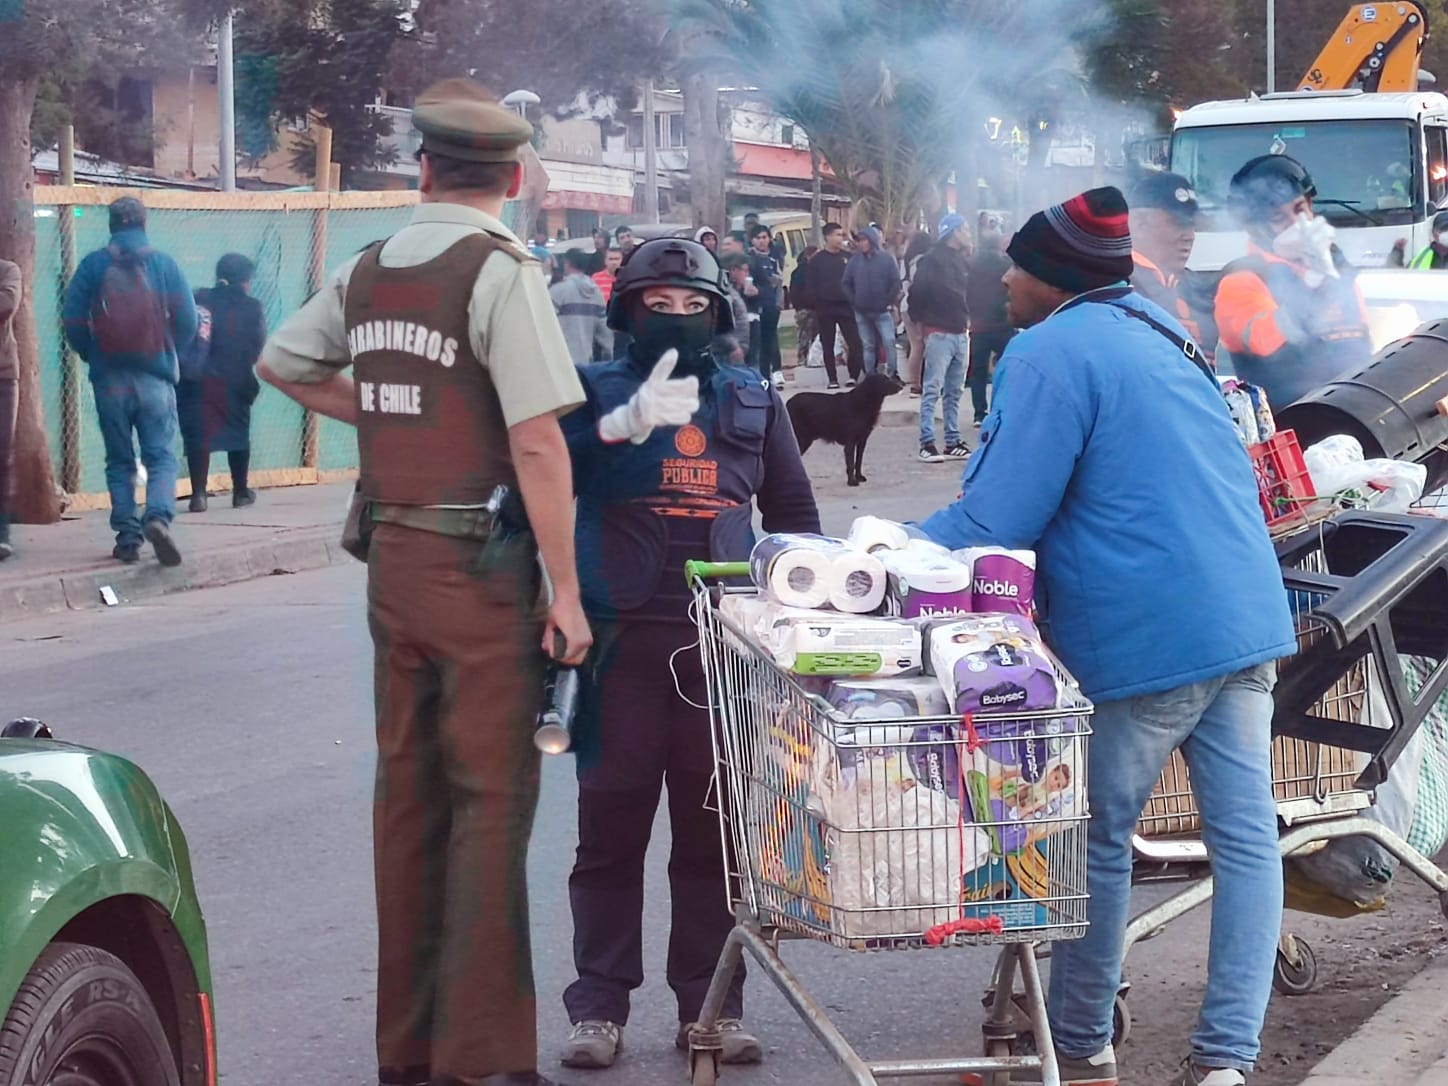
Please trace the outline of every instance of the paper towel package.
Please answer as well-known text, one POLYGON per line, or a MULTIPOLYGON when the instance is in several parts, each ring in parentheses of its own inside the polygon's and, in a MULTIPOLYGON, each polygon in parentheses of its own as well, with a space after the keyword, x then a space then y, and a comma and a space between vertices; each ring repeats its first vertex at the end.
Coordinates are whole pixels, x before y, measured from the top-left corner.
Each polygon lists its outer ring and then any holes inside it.
POLYGON ((886 582, 884 567, 871 555, 838 539, 809 534, 775 534, 763 538, 755 545, 750 558, 751 576, 756 586, 779 602, 789 606, 809 608, 829 607, 847 614, 868 614, 879 609, 884 597, 886 582))
POLYGON ((884 552, 878 556, 886 570, 885 614, 910 619, 971 613, 973 594, 972 571, 970 565, 949 555, 938 555, 919 550, 884 552))
POLYGON ((872 516, 861 516, 854 521, 847 538, 850 545, 870 553, 903 550, 910 541, 910 536, 903 526, 895 522, 872 516))
POLYGON ((973 571, 973 611, 979 613, 996 612, 1029 616, 1033 613, 1036 555, 1030 551, 983 547, 954 551, 955 557, 970 564, 973 571))

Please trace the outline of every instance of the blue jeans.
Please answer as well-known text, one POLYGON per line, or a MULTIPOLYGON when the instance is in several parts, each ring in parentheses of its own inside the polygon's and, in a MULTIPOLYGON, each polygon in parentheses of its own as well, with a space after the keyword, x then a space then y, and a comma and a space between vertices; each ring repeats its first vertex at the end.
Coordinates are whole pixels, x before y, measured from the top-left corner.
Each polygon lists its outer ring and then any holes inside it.
POLYGON ((855 317, 861 339, 864 373, 884 372, 894 376, 898 369, 896 355, 894 319, 889 313, 869 314, 855 311, 855 317), (881 355, 883 351, 884 365, 881 369, 881 355))
POLYGON ((163 378, 138 371, 117 370, 91 374, 99 424, 105 448, 107 483, 112 506, 110 524, 119 545, 141 544, 143 525, 157 519, 169 525, 173 521, 178 465, 174 450, 178 427, 175 386, 163 378), (137 439, 140 447, 140 459, 148 474, 145 511, 138 518, 134 494, 137 439))
POLYGON ((959 407, 962 396, 967 352, 967 335, 935 332, 926 337, 924 352, 924 366, 920 407, 920 443, 922 447, 935 443, 935 409, 943 388, 944 408, 944 436, 947 449, 960 444, 959 407))
POLYGON ((1084 1058, 1102 1050, 1111 1040, 1113 1003, 1121 981, 1124 938, 1131 895, 1131 838, 1137 821, 1173 749, 1182 748, 1204 829, 1214 880, 1206 994, 1191 1044, 1193 1062, 1202 1067, 1250 1071, 1260 1051, 1260 1037, 1270 996, 1283 902, 1283 878, 1270 765, 1270 725, 1276 665, 1268 663, 1217 679, 1097 707, 1089 749, 1088 928, 1084 938, 1054 945, 1050 983, 1049 1016, 1057 1049, 1070 1058, 1084 1058))

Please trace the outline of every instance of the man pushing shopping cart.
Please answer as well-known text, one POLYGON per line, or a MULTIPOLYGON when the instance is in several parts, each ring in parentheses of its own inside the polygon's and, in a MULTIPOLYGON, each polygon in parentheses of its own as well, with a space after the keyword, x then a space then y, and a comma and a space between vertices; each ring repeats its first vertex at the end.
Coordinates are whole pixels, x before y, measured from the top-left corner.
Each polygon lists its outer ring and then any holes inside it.
POLYGON ((1082 939, 1057 945, 1052 961, 1049 1016, 1063 1084, 1115 1086, 1118 1074, 1110 1036, 1131 890, 1131 835, 1169 757, 1180 748, 1191 771, 1215 878, 1207 992, 1178 1086, 1240 1086, 1257 1058, 1277 948, 1283 884, 1270 758, 1275 661, 1296 651, 1294 629, 1249 457, 1238 438, 1218 387, 1174 317, 1125 287, 1133 268, 1125 202, 1115 189, 1099 189, 1031 217, 1009 246, 1016 266, 1006 275, 1012 322, 1023 330, 1001 360, 994 408, 965 472, 962 498, 922 523, 924 534, 952 549, 989 544, 1037 550, 1037 576, 1053 647, 1096 705, 1089 759, 1088 929, 1082 939))

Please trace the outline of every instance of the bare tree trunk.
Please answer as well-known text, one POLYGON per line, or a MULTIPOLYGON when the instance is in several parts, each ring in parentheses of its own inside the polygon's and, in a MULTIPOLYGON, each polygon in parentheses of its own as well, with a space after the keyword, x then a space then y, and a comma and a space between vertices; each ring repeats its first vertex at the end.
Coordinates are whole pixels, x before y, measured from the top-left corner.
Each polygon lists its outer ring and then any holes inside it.
POLYGON ((693 223, 696 228, 706 226, 716 230, 727 230, 725 180, 729 144, 720 127, 718 77, 711 72, 706 71, 687 74, 682 81, 693 223))
POLYGON ((812 244, 823 248, 822 181, 821 158, 811 139, 810 148, 812 175, 811 206, 812 232, 812 244))
POLYGON ((33 182, 30 130, 37 85, 34 79, 0 78, 0 254, 20 266, 25 288, 24 301, 14 321, 20 363, 19 414, 16 440, 14 517, 20 523, 52 523, 60 519, 61 503, 48 450, 41 392, 39 347, 32 296, 36 287, 33 182))

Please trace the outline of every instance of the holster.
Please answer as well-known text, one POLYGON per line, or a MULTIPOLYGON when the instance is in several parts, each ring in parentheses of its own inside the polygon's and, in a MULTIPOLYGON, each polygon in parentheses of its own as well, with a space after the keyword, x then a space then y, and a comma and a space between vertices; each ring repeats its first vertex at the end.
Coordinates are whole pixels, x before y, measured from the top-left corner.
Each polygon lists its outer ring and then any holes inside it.
POLYGON ((371 502, 362 494, 360 482, 352 495, 344 522, 340 544, 345 551, 360 562, 367 563, 375 524, 371 514, 371 502))

